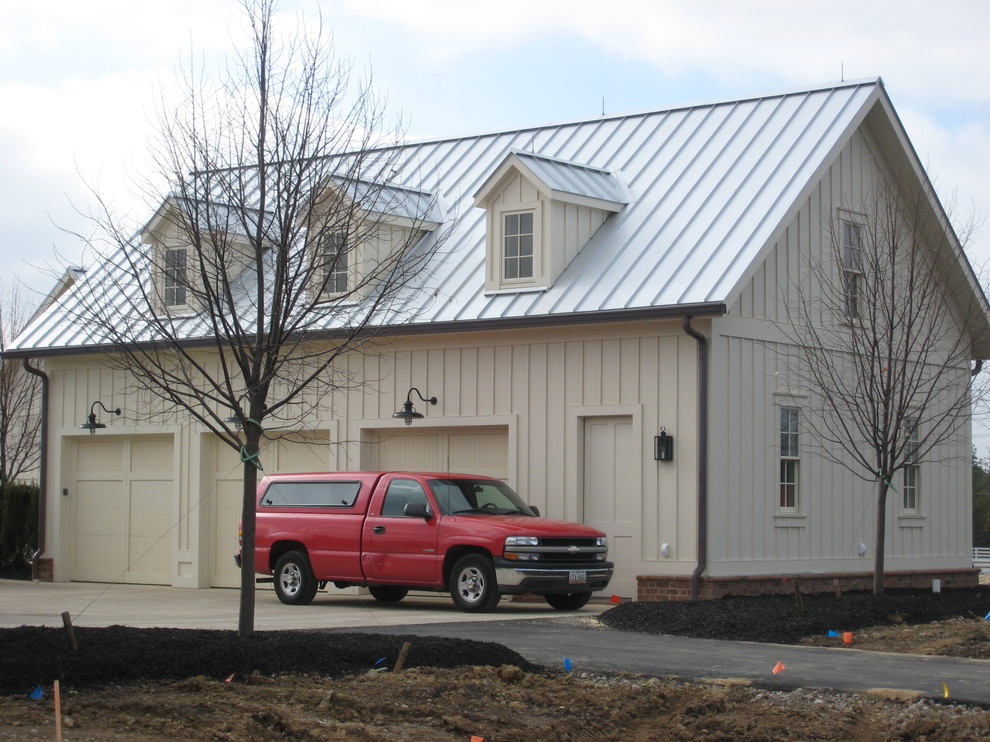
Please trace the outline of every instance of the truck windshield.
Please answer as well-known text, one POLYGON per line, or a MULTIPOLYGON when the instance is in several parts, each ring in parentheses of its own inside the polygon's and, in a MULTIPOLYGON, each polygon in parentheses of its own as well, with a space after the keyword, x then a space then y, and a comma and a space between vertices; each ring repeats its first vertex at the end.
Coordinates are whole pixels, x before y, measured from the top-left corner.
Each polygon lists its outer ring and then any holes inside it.
POLYGON ((480 515, 505 514, 535 516, 534 512, 526 505, 512 489, 500 481, 467 479, 431 479, 429 483, 442 514, 457 515, 463 514, 480 515))

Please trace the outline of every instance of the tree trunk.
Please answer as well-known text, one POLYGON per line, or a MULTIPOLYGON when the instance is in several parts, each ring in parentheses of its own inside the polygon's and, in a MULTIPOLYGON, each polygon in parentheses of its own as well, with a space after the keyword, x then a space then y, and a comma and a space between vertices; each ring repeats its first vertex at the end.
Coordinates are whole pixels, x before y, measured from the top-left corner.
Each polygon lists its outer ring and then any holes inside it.
POLYGON ((873 583, 873 594, 878 595, 884 594, 884 566, 886 519, 886 500, 888 489, 886 475, 881 475, 878 482, 876 520, 874 570, 873 583))
POLYGON ((260 438, 260 429, 252 422, 247 422, 245 426, 247 442, 242 450, 243 468, 243 482, 241 528, 241 538, 242 548, 238 636, 244 638, 252 636, 254 631, 255 601, 255 543, 256 521, 257 466, 260 438))

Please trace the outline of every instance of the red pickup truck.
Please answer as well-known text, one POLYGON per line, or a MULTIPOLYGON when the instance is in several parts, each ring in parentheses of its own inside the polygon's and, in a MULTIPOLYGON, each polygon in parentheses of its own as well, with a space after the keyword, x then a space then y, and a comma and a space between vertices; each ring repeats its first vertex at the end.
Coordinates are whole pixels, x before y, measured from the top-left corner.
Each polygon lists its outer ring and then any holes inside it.
POLYGON ((606 534, 585 525, 542 518, 502 481, 482 476, 439 473, 389 472, 337 472, 269 475, 259 483, 256 530, 256 571, 274 579, 275 590, 282 603, 307 604, 330 582, 339 587, 366 586, 375 599, 388 602, 402 600, 410 590, 448 591, 457 606, 470 613, 494 609, 502 594, 539 593, 556 610, 574 610, 586 605, 593 591, 606 589, 614 568, 607 560, 606 534))

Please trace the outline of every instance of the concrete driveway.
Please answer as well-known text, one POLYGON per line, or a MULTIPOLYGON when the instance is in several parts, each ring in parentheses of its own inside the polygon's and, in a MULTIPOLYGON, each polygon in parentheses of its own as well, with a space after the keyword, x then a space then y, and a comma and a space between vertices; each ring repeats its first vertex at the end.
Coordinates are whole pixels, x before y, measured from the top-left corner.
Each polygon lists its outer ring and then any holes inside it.
MULTIPOLYGON (((62 626, 62 612, 69 611, 74 625, 95 627, 115 625, 180 628, 237 629, 239 591, 234 589, 187 589, 155 586, 89 583, 37 583, 29 581, 0 580, 0 627, 37 626, 62 626)), ((470 614, 459 611, 446 593, 411 595, 399 603, 390 604, 380 603, 370 596, 320 592, 312 604, 305 606, 283 605, 269 586, 257 586, 255 630, 350 628, 544 618, 564 616, 544 603, 514 603, 505 598, 494 612, 486 614, 470 614)), ((609 606, 599 603, 565 615, 596 615, 609 606)))

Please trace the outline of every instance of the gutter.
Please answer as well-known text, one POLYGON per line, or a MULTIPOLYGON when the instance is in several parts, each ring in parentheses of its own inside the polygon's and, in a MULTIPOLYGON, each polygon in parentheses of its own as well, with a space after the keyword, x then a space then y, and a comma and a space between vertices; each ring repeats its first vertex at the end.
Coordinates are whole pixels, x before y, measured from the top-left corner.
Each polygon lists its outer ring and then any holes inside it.
POLYGON ((708 416, 709 399, 708 388, 708 367, 709 347, 706 337, 691 326, 692 315, 685 315, 683 319, 683 330, 698 342, 698 471, 697 475, 698 493, 697 526, 698 531, 697 550, 697 565, 691 577, 690 588, 690 600, 697 600, 699 589, 700 579, 707 566, 708 536, 708 416))
POLYGON ((39 497, 38 510, 38 548, 31 557, 32 575, 33 580, 38 581, 38 566, 40 558, 46 547, 47 488, 48 438, 49 394, 49 377, 41 370, 30 365, 30 359, 25 356, 22 360, 23 368, 29 373, 41 378, 41 411, 40 444, 39 497))

